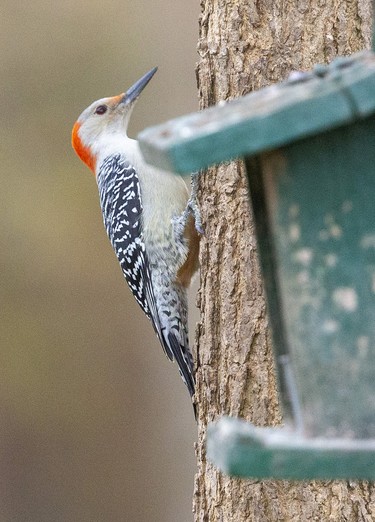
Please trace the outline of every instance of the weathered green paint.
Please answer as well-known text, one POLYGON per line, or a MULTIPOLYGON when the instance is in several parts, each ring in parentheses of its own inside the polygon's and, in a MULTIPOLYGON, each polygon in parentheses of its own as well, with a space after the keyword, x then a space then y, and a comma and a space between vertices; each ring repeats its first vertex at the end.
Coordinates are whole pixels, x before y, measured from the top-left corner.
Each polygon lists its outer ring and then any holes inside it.
POLYGON ((375 479, 375 115, 375 56, 366 52, 350 58, 338 59, 329 66, 319 66, 314 71, 226 104, 175 120, 143 132, 140 137, 141 147, 147 160, 158 166, 182 173, 204 168, 212 164, 241 156, 245 157, 273 336, 286 428, 277 430, 233 422, 228 432, 228 423, 211 428, 208 440, 208 454, 223 470, 240 476, 284 478, 352 478, 375 479))
POLYGON ((307 439, 285 429, 257 428, 241 420, 225 417, 218 422, 209 426, 207 445, 207 454, 210 460, 214 461, 225 473, 236 476, 263 479, 289 479, 293 480, 320 479, 360 479, 375 480, 375 459, 370 457, 375 454, 375 441, 362 442, 318 439, 307 439))
POLYGON ((255 218, 260 258, 264 276, 278 369, 280 389, 288 427, 283 429, 265 429, 234 421, 213 427, 208 436, 208 455, 223 470, 233 475, 264 478, 304 479, 345 478, 375 479, 375 172, 375 116, 296 142, 278 150, 246 159, 251 197, 255 218))
POLYGON ((309 436, 375 438, 375 185, 375 115, 365 120, 297 142, 247 163, 250 189, 259 234, 258 240, 267 290, 275 348, 279 355, 289 354, 299 401, 299 424, 309 436))
POLYGON ((364 52, 352 57, 338 60, 327 67, 321 67, 314 72, 301 76, 302 81, 289 81, 266 88, 230 102, 173 120, 158 126, 147 129, 139 135, 140 146, 146 160, 155 165, 174 172, 185 173, 196 171, 213 164, 232 159, 240 156, 251 155, 285 145, 303 136, 313 135, 355 120, 359 115, 363 117, 375 111, 375 97, 369 94, 375 90, 375 59, 371 53, 364 52))

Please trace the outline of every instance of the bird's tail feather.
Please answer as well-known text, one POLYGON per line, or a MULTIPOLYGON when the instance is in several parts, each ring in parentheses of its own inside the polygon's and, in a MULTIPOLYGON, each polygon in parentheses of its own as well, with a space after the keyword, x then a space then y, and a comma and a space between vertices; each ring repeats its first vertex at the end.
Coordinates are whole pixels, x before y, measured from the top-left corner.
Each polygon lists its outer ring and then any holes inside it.
POLYGON ((173 332, 168 332, 167 343, 169 346, 178 365, 180 374, 188 389, 191 396, 193 396, 195 391, 195 383, 193 366, 190 353, 186 347, 181 344, 179 340, 173 332))

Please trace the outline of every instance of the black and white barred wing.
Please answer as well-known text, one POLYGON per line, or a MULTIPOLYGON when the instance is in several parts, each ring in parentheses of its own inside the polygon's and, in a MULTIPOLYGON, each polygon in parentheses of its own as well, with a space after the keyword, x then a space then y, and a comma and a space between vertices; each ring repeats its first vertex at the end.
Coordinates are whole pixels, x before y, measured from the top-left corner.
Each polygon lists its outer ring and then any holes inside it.
POLYGON ((149 265, 142 232, 142 205, 139 181, 135 169, 119 154, 105 158, 98 174, 98 184, 101 204, 105 225, 108 235, 116 254, 127 282, 134 296, 146 315, 151 321, 162 345, 168 357, 172 360, 173 355, 168 345, 165 345, 158 316, 158 312, 152 284, 149 265))
POLYGON ((193 364, 187 338, 186 296, 184 290, 174 283, 177 274, 171 274, 167 256, 176 255, 167 244, 164 249, 164 255, 160 256, 161 245, 150 246, 150 253, 146 251, 142 230, 142 202, 139 181, 135 170, 120 154, 108 158, 103 162, 98 175, 98 183, 101 203, 106 229, 128 284, 137 301, 152 323, 162 346, 169 359, 176 360, 182 377, 192 396, 194 392, 193 364))

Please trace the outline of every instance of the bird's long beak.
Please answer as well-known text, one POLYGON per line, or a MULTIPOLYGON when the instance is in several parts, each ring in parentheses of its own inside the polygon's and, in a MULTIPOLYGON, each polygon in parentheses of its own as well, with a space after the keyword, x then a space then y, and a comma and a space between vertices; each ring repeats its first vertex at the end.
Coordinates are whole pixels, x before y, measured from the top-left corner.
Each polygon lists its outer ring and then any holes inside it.
POLYGON ((137 81, 134 85, 127 90, 122 99, 121 103, 129 104, 136 100, 149 82, 157 70, 157 67, 154 67, 137 81))

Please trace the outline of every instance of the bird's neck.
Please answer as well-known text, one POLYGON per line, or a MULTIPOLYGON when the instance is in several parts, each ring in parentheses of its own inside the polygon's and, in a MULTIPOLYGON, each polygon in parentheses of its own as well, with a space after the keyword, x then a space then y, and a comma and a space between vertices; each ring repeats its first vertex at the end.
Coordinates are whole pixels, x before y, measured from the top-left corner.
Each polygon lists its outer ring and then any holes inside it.
POLYGON ((80 133, 81 124, 78 122, 76 122, 73 128, 72 135, 72 145, 75 151, 81 160, 94 172, 95 172, 96 159, 90 147, 85 145, 81 138, 80 133))
POLYGON ((132 139, 124 134, 112 134, 109 136, 104 137, 92 148, 96 158, 96 173, 98 173, 103 162, 110 156, 118 155, 119 154, 125 158, 130 164, 136 168, 140 161, 142 161, 137 140, 132 139))
POLYGON ((94 140, 92 135, 86 136, 81 127, 81 124, 78 120, 73 127, 72 136, 72 144, 75 151, 80 158, 90 169, 96 175, 97 175, 104 160, 110 156, 120 154, 133 163, 140 155, 138 147, 138 142, 128 137, 126 133, 126 127, 122 126, 120 129, 116 129, 96 135, 94 140))

